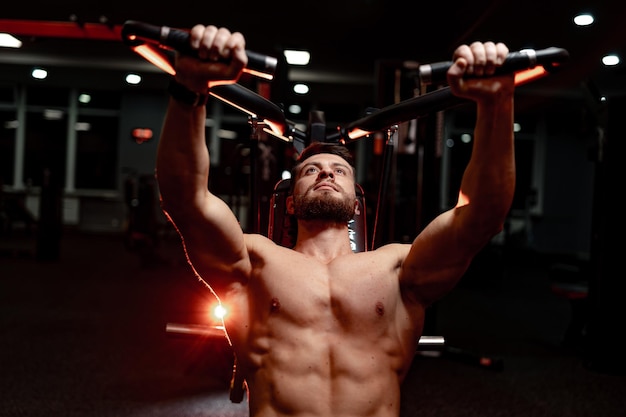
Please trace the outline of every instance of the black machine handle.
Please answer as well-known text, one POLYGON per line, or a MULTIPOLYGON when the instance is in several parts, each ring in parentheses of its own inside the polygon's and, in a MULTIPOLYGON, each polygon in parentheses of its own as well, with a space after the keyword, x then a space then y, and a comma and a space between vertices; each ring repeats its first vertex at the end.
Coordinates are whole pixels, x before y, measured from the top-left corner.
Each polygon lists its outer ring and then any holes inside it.
MULTIPOLYGON (((509 53, 506 58, 503 64, 495 70, 495 75, 500 75, 507 74, 518 71, 533 68, 539 65, 550 72, 558 68, 561 64, 569 59, 569 55, 568 51, 562 48, 552 47, 540 50, 526 49, 509 53)), ((444 61, 436 63, 420 65, 418 69, 420 81, 424 84, 437 84, 446 83, 446 75, 448 70, 453 63, 452 61, 444 61)))
MULTIPOLYGON (((465 103, 468 101, 453 95, 449 86, 378 109, 326 135, 324 139, 327 142, 351 141, 368 135, 373 132, 389 129, 391 126, 465 103)), ((298 144, 307 139, 306 133, 295 128, 295 123, 287 120, 282 109, 267 99, 238 84, 229 84, 212 88, 210 94, 232 106, 266 121, 270 126, 270 133, 298 144)), ((197 56, 197 51, 189 46, 189 31, 163 26, 159 26, 132 20, 124 22, 121 33, 124 42, 131 47, 147 43, 169 50, 175 50, 180 53, 197 56)), ((509 53, 503 65, 496 70, 495 75, 520 71, 542 66, 546 73, 552 72, 569 58, 568 50, 556 47, 550 47, 541 50, 527 49, 509 53)), ((249 62, 246 71, 262 77, 271 79, 276 68, 277 60, 272 57, 246 50, 249 62)), ((420 81, 425 84, 445 82, 447 71, 452 64, 451 60, 435 63, 422 65, 418 68, 420 81)))
MULTIPOLYGON (((189 31, 180 29, 172 28, 168 26, 158 26, 134 20, 128 20, 123 24, 121 32, 122 39, 128 46, 135 46, 146 42, 157 45, 162 48, 176 51, 180 53, 192 56, 197 57, 197 51, 191 47, 189 41, 190 35, 189 31)), ((245 51, 248 58, 248 63, 244 71, 263 78, 272 79, 275 72, 278 61, 276 58, 248 50, 245 51)))

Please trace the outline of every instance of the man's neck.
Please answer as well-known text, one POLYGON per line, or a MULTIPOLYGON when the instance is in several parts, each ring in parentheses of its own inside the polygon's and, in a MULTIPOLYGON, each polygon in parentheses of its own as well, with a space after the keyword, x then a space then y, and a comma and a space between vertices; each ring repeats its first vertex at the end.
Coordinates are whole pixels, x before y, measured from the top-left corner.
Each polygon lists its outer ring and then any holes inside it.
POLYGON ((340 256, 353 253, 350 243, 347 223, 340 224, 333 222, 313 220, 303 221, 298 221, 298 235, 296 244, 293 250, 318 259, 324 263, 329 263, 336 258, 340 256))

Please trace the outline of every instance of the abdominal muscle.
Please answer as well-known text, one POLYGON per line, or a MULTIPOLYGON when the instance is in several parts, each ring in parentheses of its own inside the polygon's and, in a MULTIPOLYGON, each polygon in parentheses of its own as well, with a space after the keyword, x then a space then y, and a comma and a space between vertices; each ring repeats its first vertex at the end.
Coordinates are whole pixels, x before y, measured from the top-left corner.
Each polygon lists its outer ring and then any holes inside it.
POLYGON ((270 348, 256 357, 250 357, 259 361, 259 367, 247 376, 250 401, 251 416, 257 417, 278 416, 379 416, 397 416, 399 412, 399 379, 397 365, 398 358, 392 357, 380 347, 389 344, 382 341, 367 343, 357 339, 351 339, 349 335, 323 335, 308 331, 295 331, 299 335, 284 341, 272 340, 270 348))

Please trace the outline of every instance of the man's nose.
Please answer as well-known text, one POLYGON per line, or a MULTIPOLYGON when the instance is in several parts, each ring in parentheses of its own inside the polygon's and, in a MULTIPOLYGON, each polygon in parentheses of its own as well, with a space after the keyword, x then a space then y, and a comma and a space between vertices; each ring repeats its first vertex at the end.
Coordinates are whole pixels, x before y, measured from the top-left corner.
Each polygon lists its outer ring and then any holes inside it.
POLYGON ((325 169, 321 169, 319 174, 319 178, 322 179, 330 178, 328 179, 334 179, 334 174, 332 170, 333 169, 327 168, 325 169))

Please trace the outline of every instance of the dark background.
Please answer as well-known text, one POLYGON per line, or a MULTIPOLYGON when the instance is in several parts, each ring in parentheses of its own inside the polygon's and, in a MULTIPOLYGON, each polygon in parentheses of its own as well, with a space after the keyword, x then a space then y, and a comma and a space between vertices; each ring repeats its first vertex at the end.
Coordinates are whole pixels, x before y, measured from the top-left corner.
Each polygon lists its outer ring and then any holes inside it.
MULTIPOLYGON (((270 90, 272 100, 286 105, 297 101, 306 110, 298 122, 306 123, 309 109, 324 111, 329 130, 362 117, 368 107, 383 107, 411 96, 415 84, 405 64, 448 60, 457 44, 488 39, 505 41, 511 49, 561 47, 570 51, 570 61, 556 73, 517 89, 516 120, 535 129, 516 136, 519 191, 504 234, 483 250, 457 288, 430 311, 427 333, 445 336, 448 345, 441 358, 419 354, 405 385, 402 415, 541 416, 624 416, 625 364, 622 331, 626 314, 623 307, 624 282, 621 268, 623 224, 621 208, 626 100, 624 65, 603 69, 598 59, 608 52, 624 53, 624 6, 613 2, 512 2, 500 1, 411 3, 351 0, 297 5, 290 2, 251 3, 180 2, 170 5, 106 2, 19 3, 3 10, 0 27, 20 21, 120 24, 129 19, 182 28, 199 22, 220 24, 245 33, 251 50, 278 57, 284 46, 310 48, 313 58, 308 69, 281 68, 270 90), (574 28, 571 17, 581 9, 596 13, 596 24, 587 28, 574 28), (294 81, 308 81, 313 89, 307 98, 293 96, 288 89, 294 81), (481 356, 498 359, 502 369, 490 369, 476 364, 481 356)), ((98 127, 112 141, 95 150, 114 162, 106 175, 79 178, 80 222, 74 225, 60 225, 59 183, 53 182, 38 195, 48 204, 39 219, 19 218, 0 235, 0 416, 160 416, 246 416, 246 405, 228 402, 229 351, 220 340, 175 336, 164 331, 167 322, 204 323, 206 306, 213 300, 184 263, 179 241, 158 210, 152 180, 156 140, 139 145, 127 138, 130 129, 151 126, 157 138, 167 96, 163 93, 167 78, 117 40, 66 39, 42 30, 22 34, 24 49, 0 51, 1 86, 28 86, 37 100, 50 101, 61 88, 78 85, 105 89, 114 99, 99 106, 120 114, 116 124, 98 127), (132 170, 145 182, 149 203, 140 217, 144 234, 132 237, 125 225, 131 215, 125 203, 124 182, 132 170), (47 88, 28 79, 24 70, 41 63, 54 69, 47 88), (121 73, 141 71, 146 84, 133 90, 120 85, 121 73)), ((383 227, 377 236, 381 241, 410 239, 441 207, 441 183, 452 197, 468 151, 460 145, 453 149, 449 171, 441 171, 436 141, 437 116, 423 118, 425 159, 399 146, 387 200, 380 211, 383 227)), ((250 177, 243 153, 250 148, 245 117, 234 117, 232 124, 241 124, 242 139, 225 142, 213 180, 235 209, 245 207, 250 177)), ((375 144, 367 142, 362 182, 368 198, 368 219, 372 233, 383 159, 375 144)), ((471 106, 446 111, 447 135, 457 143, 472 121, 471 106)), ((47 135, 63 135, 66 125, 34 129, 43 142, 47 135)), ((272 151, 279 161, 289 153, 289 147, 276 145, 272 151)), ((265 222, 269 190, 264 190, 259 206, 265 222)), ((7 181, 3 197, 20 196, 7 181)), ((27 159, 25 169, 38 170, 37 160, 27 159)), ((66 156, 64 149, 53 157, 62 166, 66 156)), ((274 171, 265 186, 271 186, 280 173, 274 171)), ((94 165, 90 159, 79 158, 79 165, 94 165)), ((0 155, 5 166, 13 151, 0 155)))

